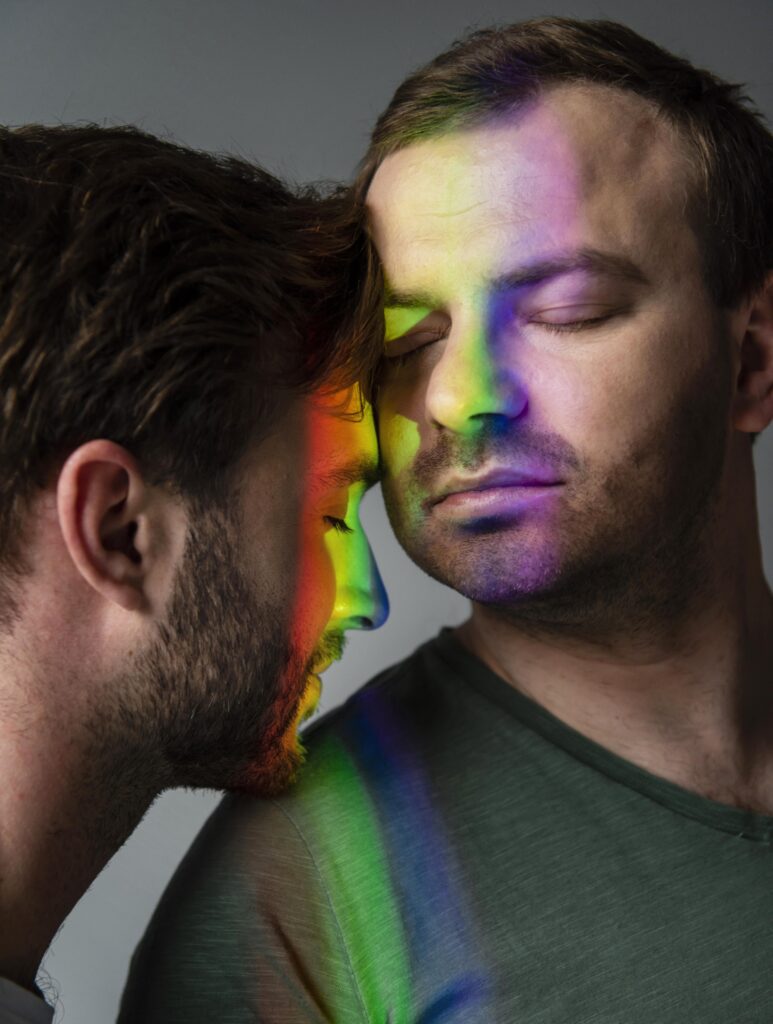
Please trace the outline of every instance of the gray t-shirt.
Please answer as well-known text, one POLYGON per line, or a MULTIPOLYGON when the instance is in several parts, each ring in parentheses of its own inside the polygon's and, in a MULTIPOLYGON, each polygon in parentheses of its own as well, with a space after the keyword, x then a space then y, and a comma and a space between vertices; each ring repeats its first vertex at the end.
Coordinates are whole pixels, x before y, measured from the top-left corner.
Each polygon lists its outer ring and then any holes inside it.
POLYGON ((494 675, 445 631, 403 663, 387 671, 307 733, 308 761, 298 786, 275 802, 228 796, 209 820, 170 885, 134 958, 120 1024, 243 1024, 247 1022, 365 1024, 772 1024, 773 1015, 773 820, 702 798, 638 768, 577 733, 494 675))

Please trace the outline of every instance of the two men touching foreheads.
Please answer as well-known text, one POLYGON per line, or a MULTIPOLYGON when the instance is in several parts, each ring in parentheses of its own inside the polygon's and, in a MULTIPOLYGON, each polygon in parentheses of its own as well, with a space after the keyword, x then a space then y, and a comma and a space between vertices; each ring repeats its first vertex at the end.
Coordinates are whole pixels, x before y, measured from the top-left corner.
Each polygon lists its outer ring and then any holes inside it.
MULTIPOLYGON (((15 628, 33 667, 12 692, 50 692, 52 643, 62 648, 61 689, 73 720, 99 722, 99 701, 133 727, 133 702, 152 694, 141 732, 147 747, 111 742, 126 790, 143 750, 134 816, 163 785, 213 779, 236 790, 212 817, 173 880, 134 959, 121 1021, 539 1022, 767 1020, 773 1010, 770 841, 773 836, 773 600, 761 563, 751 440, 773 420, 773 138, 738 90, 615 23, 549 18, 473 33, 405 81, 378 122, 356 186, 347 241, 327 216, 342 198, 314 207, 315 231, 287 235, 303 244, 328 240, 326 285, 305 295, 284 278, 270 295, 303 296, 242 325, 264 341, 260 380, 301 390, 283 415, 253 399, 271 420, 254 449, 240 448, 238 486, 206 512, 176 478, 146 470, 131 434, 76 437, 37 494, 42 552, 67 573, 77 601, 55 627, 21 602, 15 628), (374 401, 385 500, 397 537, 418 565, 472 600, 472 617, 378 677, 306 734, 307 763, 285 796, 270 792, 298 758, 293 726, 313 702, 318 671, 341 650, 345 629, 379 624, 386 602, 356 511, 378 458, 367 410, 350 416, 355 380, 374 401), (321 367, 313 382, 280 364, 302 338, 313 347, 299 365, 321 367), (356 445, 354 475, 329 464, 331 452, 356 445), (71 665, 88 634, 94 646, 82 681, 71 665), (382 314, 371 240, 384 267, 383 337, 375 324, 382 314), (78 472, 82 446, 98 449, 78 472), (101 445, 124 452, 115 467, 101 445), (364 207, 369 241, 356 220, 364 207)), ((183 454, 194 463, 218 397, 171 417, 190 439, 183 454)), ((161 288, 169 323, 211 280, 199 262, 178 289, 161 288)), ((116 366, 152 376, 152 415, 164 346, 154 343, 135 364, 120 349, 116 366)), ((210 332, 186 320, 172 346, 190 354, 210 332)), ((144 289, 158 286, 154 266, 120 259, 111 274, 134 270, 144 289)), ((104 284, 90 282, 88 297, 63 308, 96 317, 104 284)), ((252 388, 252 376, 227 353, 234 381, 252 388)), ((62 595, 49 568, 41 592, 62 595)))

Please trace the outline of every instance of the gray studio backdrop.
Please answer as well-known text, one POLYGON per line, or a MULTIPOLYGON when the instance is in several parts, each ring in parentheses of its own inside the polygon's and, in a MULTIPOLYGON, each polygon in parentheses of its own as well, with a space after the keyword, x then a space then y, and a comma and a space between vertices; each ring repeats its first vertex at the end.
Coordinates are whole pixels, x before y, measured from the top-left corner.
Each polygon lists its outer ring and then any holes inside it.
MULTIPOLYGON (((131 122, 197 147, 239 152, 292 179, 348 179, 366 143, 369 127, 402 77, 470 27, 546 14, 615 18, 734 81, 745 81, 768 118, 773 118, 773 74, 770 57, 773 5, 767 0, 621 0, 607 7, 590 2, 542 4, 515 0, 173 0, 0 0, 0 121, 7 123, 93 121, 108 123, 131 122)), ((129 957, 172 870, 217 799, 217 794, 176 792, 163 796, 69 918, 44 960, 57 999, 57 1020, 83 1024, 105 1024, 114 1019, 129 957)), ((325 676, 324 708, 335 705, 377 671, 408 652, 443 624, 460 622, 466 613, 465 601, 424 577, 405 557, 392 538, 378 493, 367 498, 364 516, 392 601, 391 619, 378 634, 353 637, 345 661, 325 676)), ((773 579, 773 429, 758 441, 756 455, 767 578, 773 579)))

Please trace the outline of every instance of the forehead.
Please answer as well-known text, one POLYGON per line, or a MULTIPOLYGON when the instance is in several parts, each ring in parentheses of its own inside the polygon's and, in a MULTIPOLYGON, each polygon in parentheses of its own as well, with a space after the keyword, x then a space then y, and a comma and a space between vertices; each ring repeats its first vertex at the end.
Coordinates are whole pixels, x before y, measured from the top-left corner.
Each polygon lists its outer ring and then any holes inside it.
POLYGON ((553 250, 592 245, 647 258, 655 265, 678 246, 680 255, 695 245, 683 212, 691 174, 684 145, 649 103, 634 95, 603 86, 585 85, 556 87, 517 112, 503 116, 492 123, 411 145, 387 158, 376 173, 368 195, 372 231, 389 276, 409 270, 414 286, 426 270, 437 281, 438 264, 448 262, 448 273, 473 278, 511 263, 516 251, 519 260, 538 259, 553 250))
POLYGON ((311 484, 320 487, 342 487, 362 482, 369 484, 374 482, 378 469, 378 448, 371 406, 366 403, 361 406, 359 394, 355 391, 344 395, 310 399, 307 412, 307 434, 310 451, 308 462, 311 484))

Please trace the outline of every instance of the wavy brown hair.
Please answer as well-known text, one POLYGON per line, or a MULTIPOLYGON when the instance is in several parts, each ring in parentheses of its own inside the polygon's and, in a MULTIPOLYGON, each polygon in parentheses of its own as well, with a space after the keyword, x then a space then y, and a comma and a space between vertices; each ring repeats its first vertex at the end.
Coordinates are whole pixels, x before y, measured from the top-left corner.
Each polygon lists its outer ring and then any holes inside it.
POLYGON ((688 217, 702 244, 705 280, 717 306, 731 308, 760 288, 773 263, 773 138, 767 125, 741 88, 669 52, 621 24, 610 21, 548 17, 472 32, 404 80, 377 122, 356 183, 362 198, 379 164, 392 152, 426 138, 474 126, 519 107, 550 86, 587 81, 633 92, 650 101, 676 129, 687 147, 694 173, 689 186, 688 217))
POLYGON ((292 191, 263 169, 243 160, 193 151, 127 126, 0 127, 0 561, 7 573, 22 567, 18 557, 26 502, 68 452, 91 438, 108 438, 132 451, 150 482, 168 485, 181 495, 207 502, 228 486, 229 474, 249 444, 266 432, 287 395, 369 381, 382 349, 379 273, 356 207, 346 192, 292 191))

